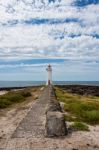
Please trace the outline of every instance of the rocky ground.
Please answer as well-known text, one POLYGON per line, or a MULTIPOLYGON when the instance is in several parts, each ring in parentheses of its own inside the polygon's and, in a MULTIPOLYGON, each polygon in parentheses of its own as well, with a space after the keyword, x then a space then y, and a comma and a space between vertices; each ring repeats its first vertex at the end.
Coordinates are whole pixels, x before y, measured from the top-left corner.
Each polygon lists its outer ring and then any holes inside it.
MULTIPOLYGON (((34 101, 34 95, 32 97, 28 98, 28 103, 27 101, 19 105, 10 108, 5 110, 5 113, 4 111, 0 111, 0 150, 99 150, 99 126, 93 126, 95 127, 90 126, 90 132, 79 132, 81 131, 69 133, 66 137, 54 138, 49 138, 45 137, 44 127, 46 108, 48 99, 47 90, 46 88, 42 93, 41 95, 39 91, 39 95, 40 95, 39 99, 34 101)), ((35 93, 36 97, 38 93, 35 93)), ((69 125, 69 123, 66 124, 69 125)))
POLYGON ((57 87, 60 87, 65 91, 72 93, 83 95, 88 95, 95 96, 99 96, 99 86, 95 86, 81 85, 61 85, 57 87))

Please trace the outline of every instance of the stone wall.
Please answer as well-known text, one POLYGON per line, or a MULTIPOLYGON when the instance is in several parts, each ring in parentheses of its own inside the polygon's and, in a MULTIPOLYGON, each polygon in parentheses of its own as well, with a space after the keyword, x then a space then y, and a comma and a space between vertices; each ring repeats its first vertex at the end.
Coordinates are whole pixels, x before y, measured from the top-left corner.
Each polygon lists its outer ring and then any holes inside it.
POLYGON ((65 136, 67 133, 67 129, 64 116, 62 112, 62 110, 60 104, 57 100, 55 95, 55 91, 53 86, 51 85, 49 85, 49 96, 48 94, 49 102, 47 107, 46 116, 46 123, 45 128, 46 132, 46 136, 50 137, 59 136, 65 136))

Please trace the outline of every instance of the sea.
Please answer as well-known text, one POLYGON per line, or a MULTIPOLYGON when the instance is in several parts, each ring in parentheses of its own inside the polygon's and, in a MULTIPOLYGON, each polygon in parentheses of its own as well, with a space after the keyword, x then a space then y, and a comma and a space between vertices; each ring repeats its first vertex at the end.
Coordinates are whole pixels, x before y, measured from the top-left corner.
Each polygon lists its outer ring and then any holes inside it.
MULTIPOLYGON (((46 85, 46 82, 44 81, 0 81, 0 88, 16 87, 20 87, 35 86, 46 85)), ((53 81, 53 84, 56 85, 88 85, 99 86, 99 81, 53 81)))

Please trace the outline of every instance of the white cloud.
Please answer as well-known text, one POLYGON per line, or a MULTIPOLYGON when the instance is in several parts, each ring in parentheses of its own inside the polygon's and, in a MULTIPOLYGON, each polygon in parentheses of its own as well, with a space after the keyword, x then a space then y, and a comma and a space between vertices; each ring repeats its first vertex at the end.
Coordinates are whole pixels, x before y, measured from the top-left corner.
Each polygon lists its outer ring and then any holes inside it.
POLYGON ((22 0, 18 1, 14 0, 1 0, 0 3, 0 59, 11 59, 9 58, 16 59, 42 57, 42 58, 51 57, 57 57, 73 59, 89 59, 98 60, 99 58, 99 38, 95 37, 92 36, 99 33, 99 5, 90 5, 82 9, 76 9, 78 8, 73 6, 70 4, 74 1, 72 0, 63 0, 60 2, 57 0, 55 4, 51 3, 49 5, 47 0, 43 0, 43 4, 40 0, 35 3, 32 3, 35 1, 31 0, 22 0), (39 25, 37 24, 33 24, 25 23, 24 21, 32 19, 30 18, 42 19, 61 19, 59 20, 64 19, 72 18, 70 19, 72 20, 65 23, 55 24, 45 24, 43 23, 39 25), (15 25, 11 25, 11 22, 17 19, 17 23, 15 25), (71 19, 79 19, 75 21, 71 19), (75 36, 72 38, 73 34, 75 36), (10 19, 10 24, 9 22, 10 19))

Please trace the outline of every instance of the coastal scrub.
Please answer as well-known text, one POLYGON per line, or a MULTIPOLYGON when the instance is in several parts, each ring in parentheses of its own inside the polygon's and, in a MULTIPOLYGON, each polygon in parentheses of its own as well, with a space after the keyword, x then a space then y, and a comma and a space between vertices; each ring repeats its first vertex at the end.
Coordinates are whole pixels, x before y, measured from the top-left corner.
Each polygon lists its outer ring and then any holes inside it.
POLYGON ((89 127, 85 124, 81 122, 74 122, 70 127, 75 130, 80 131, 89 131, 89 127))
POLYGON ((67 113, 66 118, 65 116, 65 120, 67 117, 67 120, 71 121, 75 121, 75 120, 79 122, 79 121, 86 122, 86 123, 94 125, 99 124, 99 97, 95 97, 94 100, 92 95, 92 97, 90 96, 84 96, 86 95, 82 96, 83 95, 69 93, 65 91, 60 88, 57 88, 56 86, 56 95, 58 100, 63 102, 65 103, 64 108, 64 109, 67 113))
POLYGON ((29 90, 25 89, 24 90, 12 91, 9 92, 5 94, 0 96, 0 108, 6 108, 11 105, 15 103, 19 103, 25 100, 25 98, 31 96, 31 92, 29 90))

